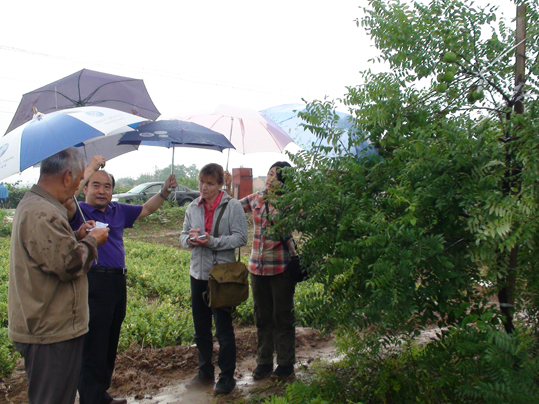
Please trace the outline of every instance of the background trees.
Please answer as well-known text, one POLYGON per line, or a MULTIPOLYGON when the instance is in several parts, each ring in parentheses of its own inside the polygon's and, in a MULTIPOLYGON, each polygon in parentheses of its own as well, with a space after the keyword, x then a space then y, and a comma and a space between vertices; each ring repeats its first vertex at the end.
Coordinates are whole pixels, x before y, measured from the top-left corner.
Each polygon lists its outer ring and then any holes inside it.
MULTIPOLYGON (((156 166, 153 173, 144 174, 135 179, 136 178, 121 178, 117 180, 117 187, 122 187, 122 190, 114 189, 117 193, 126 191, 134 186, 145 182, 158 181, 165 181, 169 176, 171 172, 171 165, 167 166, 167 167, 160 169, 156 166)), ((178 183, 186 186, 194 190, 198 188, 198 170, 194 164, 188 167, 183 165, 174 165, 174 173, 176 176, 178 183)))

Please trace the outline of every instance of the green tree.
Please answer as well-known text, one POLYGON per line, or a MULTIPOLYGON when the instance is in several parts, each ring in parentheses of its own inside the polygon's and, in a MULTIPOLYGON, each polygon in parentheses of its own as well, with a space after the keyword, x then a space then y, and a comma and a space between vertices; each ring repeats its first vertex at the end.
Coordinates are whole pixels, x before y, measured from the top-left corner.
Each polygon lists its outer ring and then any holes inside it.
POLYGON ((323 283, 332 304, 325 307, 326 315, 339 322, 348 353, 368 353, 371 358, 392 344, 399 344, 431 326, 466 330, 475 325, 492 337, 495 328, 503 324, 511 331, 511 314, 517 309, 537 334, 539 317, 538 222, 539 136, 538 2, 527 8, 526 81, 521 91, 515 91, 515 32, 493 7, 481 8, 471 1, 435 0, 427 4, 398 1, 370 0, 363 19, 358 21, 371 36, 380 53, 376 59, 390 68, 386 73, 363 72, 363 85, 350 86, 342 101, 353 116, 352 140, 342 148, 332 100, 310 102, 302 114, 308 128, 334 145, 294 156, 295 170, 289 170, 286 190, 280 209, 285 211, 277 225, 279 230, 297 228, 302 232, 301 253, 317 280, 323 283), (488 300, 505 288, 509 275, 517 290, 505 314, 488 300), (379 156, 349 155, 347 149, 368 140, 377 148, 379 156), (513 108, 520 97, 524 96, 525 113, 517 115, 513 108), (342 158, 326 158, 329 148, 340 153, 342 158))

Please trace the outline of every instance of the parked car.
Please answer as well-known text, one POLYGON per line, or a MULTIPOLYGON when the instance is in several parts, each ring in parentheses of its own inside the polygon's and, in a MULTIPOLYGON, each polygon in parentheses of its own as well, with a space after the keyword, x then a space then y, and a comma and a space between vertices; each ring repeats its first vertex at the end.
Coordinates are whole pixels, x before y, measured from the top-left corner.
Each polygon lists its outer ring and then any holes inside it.
MULTIPOLYGON (((116 194, 112 194, 112 201, 126 203, 143 203, 161 190, 164 186, 164 182, 148 182, 136 186, 130 190, 124 193, 116 194)), ((192 190, 182 185, 178 185, 174 191, 171 194, 168 199, 173 201, 177 201, 178 205, 181 206, 188 204, 200 195, 199 191, 192 190)))

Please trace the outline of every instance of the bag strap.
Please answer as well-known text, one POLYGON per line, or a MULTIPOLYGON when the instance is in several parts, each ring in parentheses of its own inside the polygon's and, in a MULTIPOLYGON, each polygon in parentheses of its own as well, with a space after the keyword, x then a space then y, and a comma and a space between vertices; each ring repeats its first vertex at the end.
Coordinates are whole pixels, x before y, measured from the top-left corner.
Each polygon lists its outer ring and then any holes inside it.
POLYGON ((219 225, 228 204, 228 201, 224 203, 222 208, 218 216, 214 230, 214 237, 217 237, 219 232, 219 225))
MULTIPOLYGON (((214 232, 213 236, 217 238, 219 231, 219 225, 222 218, 227 207, 228 203, 228 201, 224 203, 222 208, 219 213, 214 230, 214 232)), ((214 265, 217 264, 216 258, 217 252, 212 250, 213 254, 213 259, 214 265)), ((237 261, 240 261, 241 251, 241 247, 238 247, 238 257, 237 261)))

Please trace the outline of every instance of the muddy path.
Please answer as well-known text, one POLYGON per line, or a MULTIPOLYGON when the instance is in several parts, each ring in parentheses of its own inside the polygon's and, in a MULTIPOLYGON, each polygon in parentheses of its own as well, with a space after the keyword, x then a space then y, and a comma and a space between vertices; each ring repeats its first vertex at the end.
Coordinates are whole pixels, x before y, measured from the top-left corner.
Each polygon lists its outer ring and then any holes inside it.
MULTIPOLYGON (((185 390, 185 383, 191 380, 197 373, 197 346, 177 346, 158 349, 144 348, 129 349, 118 356, 110 393, 114 397, 123 397, 128 399, 128 403, 153 404, 179 404, 234 403, 254 397, 263 397, 279 393, 284 387, 283 383, 267 379, 255 382, 250 373, 256 366, 256 330, 252 327, 236 329, 237 367, 235 375, 237 386, 230 395, 214 396, 211 386, 205 390, 189 391, 185 390)), ((318 331, 307 328, 296 328, 296 350, 297 362, 295 368, 295 379, 307 378, 312 364, 321 361, 330 361, 335 358, 334 338, 330 335, 322 335, 318 331)), ((27 403, 26 382, 22 361, 20 361, 11 378, 0 382, 0 403, 20 404, 27 403)), ((216 342, 213 349, 216 357, 218 346, 216 342)))

